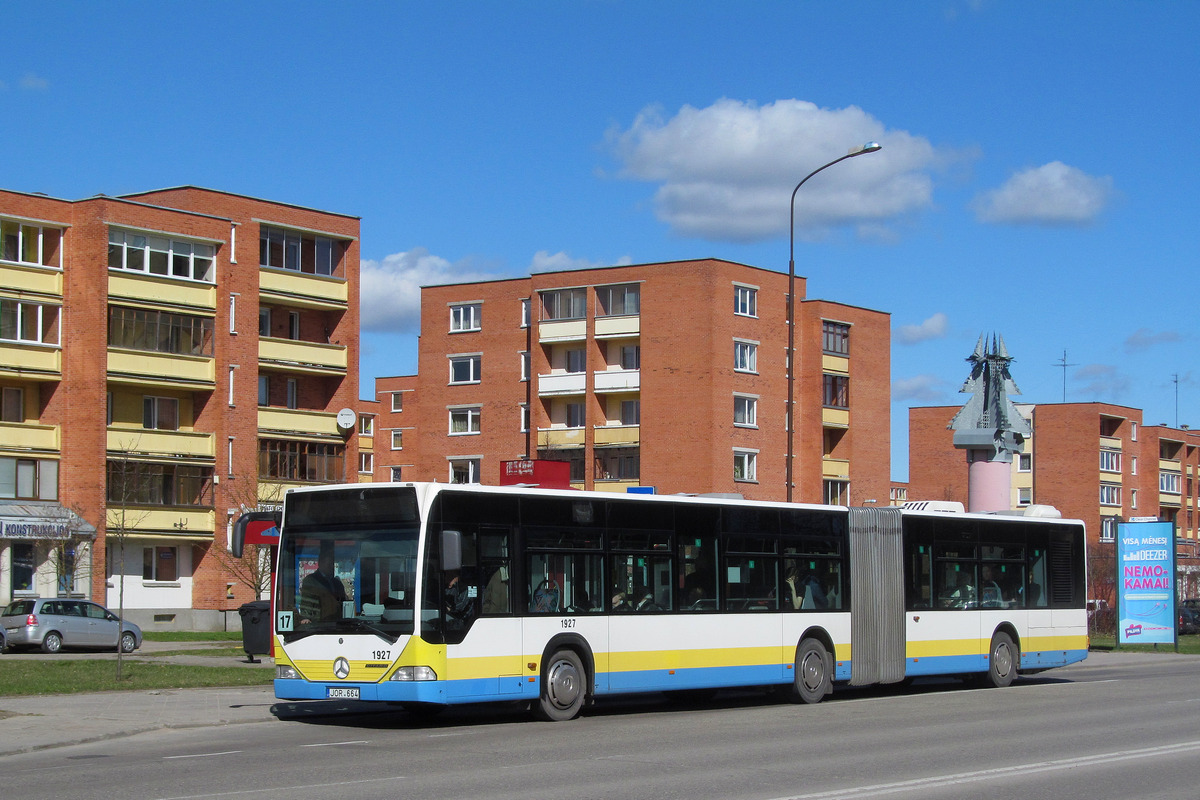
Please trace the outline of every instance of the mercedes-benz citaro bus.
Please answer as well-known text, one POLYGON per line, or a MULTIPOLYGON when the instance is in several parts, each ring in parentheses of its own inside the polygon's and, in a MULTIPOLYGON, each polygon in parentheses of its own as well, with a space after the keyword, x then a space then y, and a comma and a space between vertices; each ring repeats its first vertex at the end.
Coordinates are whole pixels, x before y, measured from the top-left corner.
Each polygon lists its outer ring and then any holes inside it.
MULTIPOLYGON (((682 692, 698 697, 729 687, 772 686, 796 701, 816 704, 837 685, 887 684, 919 676, 950 675, 1002 688, 1021 675, 1084 660, 1088 651, 1083 523, 1050 518, 890 508, 852 508, 684 496, 660 496, 432 483, 390 483, 293 489, 285 495, 281 518, 273 604, 276 697, 290 700, 341 698, 396 703, 419 714, 462 703, 527 700, 536 717, 569 720, 594 698, 625 693, 682 692)), ((246 526, 266 512, 253 512, 235 525, 234 548, 239 550, 246 526)))

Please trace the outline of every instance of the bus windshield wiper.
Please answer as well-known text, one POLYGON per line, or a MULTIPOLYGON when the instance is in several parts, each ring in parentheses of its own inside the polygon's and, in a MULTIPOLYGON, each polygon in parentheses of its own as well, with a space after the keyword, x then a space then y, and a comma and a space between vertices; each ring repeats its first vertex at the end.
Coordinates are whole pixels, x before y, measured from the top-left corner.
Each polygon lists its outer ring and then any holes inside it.
POLYGON ((343 618, 336 621, 336 627, 340 629, 351 629, 369 632, 385 640, 390 644, 395 644, 399 636, 390 634, 361 619, 355 618, 343 618))

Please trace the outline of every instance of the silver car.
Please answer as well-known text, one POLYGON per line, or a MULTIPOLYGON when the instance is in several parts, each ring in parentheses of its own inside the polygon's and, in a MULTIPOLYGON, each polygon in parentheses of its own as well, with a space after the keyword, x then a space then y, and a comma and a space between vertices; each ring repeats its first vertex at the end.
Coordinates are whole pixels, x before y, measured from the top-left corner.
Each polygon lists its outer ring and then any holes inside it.
POLYGON ((128 621, 122 622, 114 613, 95 603, 84 600, 57 598, 32 598, 12 601, 3 611, 0 622, 4 630, 4 645, 9 648, 39 646, 44 653, 57 653, 64 647, 119 649, 125 653, 132 652, 142 644, 142 632, 138 626, 128 621))

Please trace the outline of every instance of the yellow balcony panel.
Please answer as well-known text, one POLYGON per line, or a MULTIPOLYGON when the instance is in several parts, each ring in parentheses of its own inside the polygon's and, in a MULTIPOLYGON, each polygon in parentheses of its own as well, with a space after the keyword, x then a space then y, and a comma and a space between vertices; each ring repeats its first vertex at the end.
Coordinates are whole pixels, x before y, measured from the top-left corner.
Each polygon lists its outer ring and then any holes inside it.
POLYGON ((640 335, 640 315, 627 316, 596 317, 595 322, 595 337, 599 339, 635 336, 640 335))
POLYGON ((122 528, 131 533, 156 531, 168 534, 194 535, 198 534, 211 536, 215 529, 215 514, 213 509, 182 507, 161 508, 142 506, 123 506, 109 502, 107 510, 107 536, 111 539, 118 535, 117 531, 122 528))
POLYGON ((294 481, 270 480, 259 478, 258 483, 258 498, 261 510, 281 509, 284 497, 289 490, 296 488, 310 487, 314 484, 294 481))
POLYGON ((261 302, 271 302, 300 307, 322 309, 346 309, 348 305, 348 285, 345 279, 335 277, 311 274, 281 269, 259 268, 260 298, 261 302))
POLYGON ((23 293, 31 293, 44 296, 61 298, 63 294, 63 276, 62 269, 5 263, 0 265, 0 285, 7 290, 23 293))
POLYGON ((559 449, 570 449, 583 447, 585 442, 585 431, 580 428, 551 428, 551 429, 538 429, 538 448, 559 449))
POLYGON ((1159 502, 1160 506, 1165 506, 1174 508, 1178 508, 1182 506, 1182 496, 1179 494, 1175 494, 1159 493, 1159 502))
POLYGON ((291 435, 298 435, 325 439, 336 438, 341 440, 336 423, 336 414, 320 411, 265 407, 258 407, 258 427, 260 432, 268 433, 273 432, 291 435))
POLYGON ((850 419, 850 414, 848 409, 833 408, 826 407, 822 409, 822 424, 827 427, 844 428, 849 427, 850 419))
POLYGON ((110 427, 107 431, 107 450, 113 452, 126 452, 138 454, 180 456, 211 459, 215 458, 215 437, 211 433, 183 431, 149 430, 138 428, 120 428, 110 427))
POLYGON ((217 297, 216 287, 211 284, 182 280, 143 273, 133 273, 122 270, 109 270, 108 292, 110 299, 135 301, 158 307, 180 307, 196 309, 215 310, 217 297))
POLYGON ((0 446, 6 450, 48 452, 56 452, 60 450, 60 427, 56 425, 45 425, 33 423, 0 422, 0 446))
POLYGON ((191 389, 215 389, 215 363, 214 358, 176 354, 129 350, 109 347, 107 371, 109 379, 117 382, 141 385, 167 385, 191 389))
POLYGON ((842 356, 827 354, 823 354, 822 359, 822 367, 823 371, 828 372, 845 374, 849 374, 849 358, 842 356))
MULTIPOLYGON (((599 492, 626 493, 630 487, 637 487, 641 485, 639 480, 596 479, 594 483, 594 490, 599 492)), ((581 484, 579 488, 583 488, 581 484)))
POLYGON ((1122 440, 1118 437, 1100 436, 1100 449, 1122 451, 1122 440))
POLYGON ((587 327, 585 319, 574 319, 576 320, 544 321, 539 324, 539 342, 582 340, 586 338, 587 327))
POLYGON ((845 459, 839 459, 824 457, 822 461, 822 472, 823 478, 832 479, 849 479, 849 461, 845 459))
POLYGON ((274 368, 292 372, 345 375, 347 371, 347 348, 343 345, 263 337, 259 341, 259 355, 260 367, 266 369, 274 368))
POLYGON ((2 342, 0 346, 0 377, 15 378, 38 381, 53 381, 62 380, 61 349, 56 346, 2 342))
POLYGON ((638 445, 640 441, 640 425, 629 425, 627 426, 599 426, 594 429, 594 443, 596 447, 621 445, 622 446, 638 445))
POLYGON ((1180 460, 1172 459, 1159 459, 1159 471, 1182 473, 1182 463, 1180 460))

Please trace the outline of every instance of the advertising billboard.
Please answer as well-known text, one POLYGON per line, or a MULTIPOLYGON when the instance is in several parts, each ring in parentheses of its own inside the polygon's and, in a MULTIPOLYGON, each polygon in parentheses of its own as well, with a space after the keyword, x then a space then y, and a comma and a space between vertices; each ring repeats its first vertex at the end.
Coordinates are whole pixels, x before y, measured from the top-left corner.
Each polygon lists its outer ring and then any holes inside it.
POLYGON ((1117 597, 1118 643, 1123 644, 1148 643, 1172 643, 1176 642, 1175 615, 1175 564, 1174 527, 1171 522, 1122 522, 1117 529, 1117 597))

